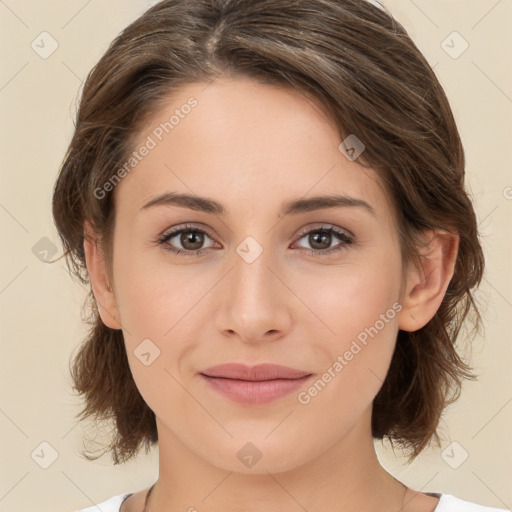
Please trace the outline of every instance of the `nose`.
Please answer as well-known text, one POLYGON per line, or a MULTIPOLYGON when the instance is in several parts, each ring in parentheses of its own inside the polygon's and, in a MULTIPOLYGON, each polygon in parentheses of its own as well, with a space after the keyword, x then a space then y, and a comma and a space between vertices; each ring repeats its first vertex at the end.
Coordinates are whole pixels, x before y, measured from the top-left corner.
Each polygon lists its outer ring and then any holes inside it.
POLYGON ((233 265, 232 269, 220 285, 218 307, 216 315, 216 328, 226 336, 248 343, 258 343, 274 341, 282 337, 290 330, 292 321, 292 294, 283 282, 287 281, 270 255, 270 250, 264 250, 255 260, 249 263, 235 252, 233 256, 233 265))

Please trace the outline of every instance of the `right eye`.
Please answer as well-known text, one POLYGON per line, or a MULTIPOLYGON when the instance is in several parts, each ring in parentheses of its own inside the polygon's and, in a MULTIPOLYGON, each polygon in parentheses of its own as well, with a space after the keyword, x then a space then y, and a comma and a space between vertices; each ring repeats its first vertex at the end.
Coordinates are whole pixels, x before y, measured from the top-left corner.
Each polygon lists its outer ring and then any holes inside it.
POLYGON ((211 238, 209 234, 204 230, 191 226, 188 225, 176 228, 164 234, 158 241, 165 249, 176 254, 191 256, 204 253, 203 245, 205 241, 205 237, 211 238), (182 247, 175 247, 178 243, 182 247))

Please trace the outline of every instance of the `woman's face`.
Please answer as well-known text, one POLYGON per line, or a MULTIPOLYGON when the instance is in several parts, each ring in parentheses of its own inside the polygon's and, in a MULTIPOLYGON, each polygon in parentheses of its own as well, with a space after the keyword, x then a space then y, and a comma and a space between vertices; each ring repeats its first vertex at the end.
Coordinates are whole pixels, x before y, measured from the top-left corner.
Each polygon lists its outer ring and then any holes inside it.
MULTIPOLYGON (((135 147, 140 160, 115 188, 116 220, 113 243, 113 283, 131 371, 143 398, 156 415, 161 446, 181 446, 219 468, 240 472, 284 471, 302 465, 330 449, 351 443, 371 442, 370 419, 372 402, 387 373, 399 328, 402 261, 393 213, 375 172, 361 167, 339 150, 340 139, 333 123, 299 93, 240 78, 184 86, 148 124, 135 147), (257 392, 255 383, 246 385, 246 395, 227 396, 213 385, 228 382, 224 379, 207 379, 201 374, 214 365, 274 363, 312 375, 300 381, 280 381, 294 390, 272 398, 257 392), (336 196, 346 199, 326 207, 312 198, 336 196), (162 199, 163 194, 187 194, 191 199, 177 203, 162 199), (165 236, 186 226, 186 232, 165 236)), ((243 384, 231 381, 237 393, 243 384)))

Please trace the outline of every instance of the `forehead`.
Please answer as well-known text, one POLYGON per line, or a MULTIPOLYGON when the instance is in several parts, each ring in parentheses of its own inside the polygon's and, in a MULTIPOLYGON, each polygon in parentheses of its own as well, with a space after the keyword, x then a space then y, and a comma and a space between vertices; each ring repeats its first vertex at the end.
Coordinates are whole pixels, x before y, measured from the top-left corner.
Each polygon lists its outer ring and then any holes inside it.
POLYGON ((138 155, 133 167, 124 165, 129 170, 114 191, 118 207, 139 208, 154 195, 167 191, 177 191, 215 198, 222 202, 235 198, 242 202, 245 210, 255 213, 263 207, 277 208, 287 200, 310 195, 343 194, 363 198, 378 210, 387 209, 388 205, 382 185, 375 171, 361 167, 356 161, 350 161, 339 148, 341 139, 335 124, 314 102, 293 89, 258 83, 249 78, 220 78, 210 83, 195 83, 184 86, 173 94, 147 121, 138 136, 133 149, 138 155))

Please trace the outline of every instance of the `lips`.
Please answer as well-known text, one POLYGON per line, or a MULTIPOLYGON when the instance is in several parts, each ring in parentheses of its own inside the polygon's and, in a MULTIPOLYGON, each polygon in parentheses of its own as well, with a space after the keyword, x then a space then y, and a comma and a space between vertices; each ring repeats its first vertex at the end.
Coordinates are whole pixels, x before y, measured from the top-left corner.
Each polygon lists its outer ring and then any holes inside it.
POLYGON ((215 366, 207 369, 200 373, 201 378, 207 383, 210 389, 235 402, 247 405, 263 405, 283 397, 295 391, 312 377, 311 373, 279 365, 265 363, 254 366, 248 366, 237 363, 229 363, 215 366))
POLYGON ((243 364, 235 363, 228 363, 214 366, 203 371, 202 374, 207 376, 250 381, 263 381, 277 379, 296 379, 309 375, 311 373, 279 365, 265 363, 252 366, 247 366, 243 364))

